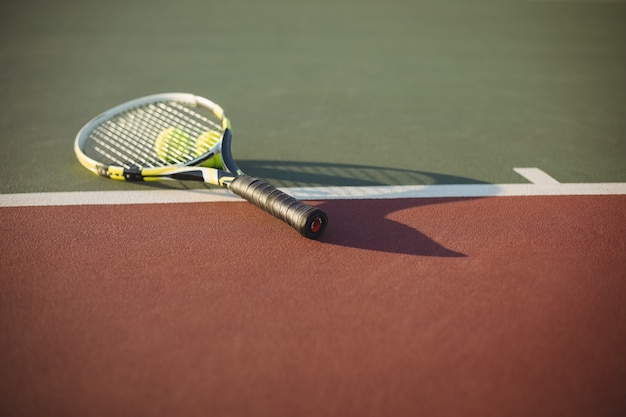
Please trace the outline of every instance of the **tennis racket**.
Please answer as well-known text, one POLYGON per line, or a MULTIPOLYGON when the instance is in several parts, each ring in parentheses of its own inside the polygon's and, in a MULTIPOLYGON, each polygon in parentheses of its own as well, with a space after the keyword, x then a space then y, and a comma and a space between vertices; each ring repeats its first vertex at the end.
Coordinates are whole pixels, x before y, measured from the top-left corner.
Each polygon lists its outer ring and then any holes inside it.
POLYGON ((127 181, 188 180, 199 181, 226 188, 293 227, 305 237, 316 238, 322 234, 328 223, 326 214, 321 210, 301 202, 277 189, 263 180, 244 174, 234 161, 231 151, 232 136, 230 122, 221 107, 208 99, 186 93, 167 93, 142 97, 111 108, 88 122, 79 132, 75 140, 74 151, 81 164, 94 173, 111 179, 127 181))

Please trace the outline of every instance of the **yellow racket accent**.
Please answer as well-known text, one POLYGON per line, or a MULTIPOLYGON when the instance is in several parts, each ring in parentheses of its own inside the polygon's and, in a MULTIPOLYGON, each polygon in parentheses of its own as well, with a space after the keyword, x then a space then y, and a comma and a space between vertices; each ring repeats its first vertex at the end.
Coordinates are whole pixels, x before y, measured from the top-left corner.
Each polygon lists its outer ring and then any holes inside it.
POLYGON ((123 168, 119 167, 109 167, 108 170, 108 174, 111 179, 124 181, 125 180, 123 168))

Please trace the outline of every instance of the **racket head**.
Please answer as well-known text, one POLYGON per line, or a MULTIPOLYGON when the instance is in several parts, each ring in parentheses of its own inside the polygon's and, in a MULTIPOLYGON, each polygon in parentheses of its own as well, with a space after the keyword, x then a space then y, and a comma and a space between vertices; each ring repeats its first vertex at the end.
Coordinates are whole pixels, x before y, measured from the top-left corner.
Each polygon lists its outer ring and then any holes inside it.
POLYGON ((230 122, 219 105, 203 97, 185 93, 163 93, 138 98, 116 106, 104 112, 90 121, 81 128, 75 139, 74 150, 77 158, 84 167, 99 175, 121 180, 128 179, 128 172, 139 172, 143 176, 157 176, 167 168, 205 165, 223 169, 221 161, 222 141, 230 126, 230 122))

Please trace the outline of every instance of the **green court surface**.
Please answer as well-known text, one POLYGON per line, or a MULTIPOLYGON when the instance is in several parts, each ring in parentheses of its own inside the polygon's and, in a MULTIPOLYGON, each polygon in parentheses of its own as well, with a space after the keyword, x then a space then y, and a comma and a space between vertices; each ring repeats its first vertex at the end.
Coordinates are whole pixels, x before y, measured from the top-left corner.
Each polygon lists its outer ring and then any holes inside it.
POLYGON ((482 183, 525 183, 513 167, 538 167, 563 183, 626 182, 626 47, 626 6, 625 2, 581 1, 416 1, 402 0, 244 1, 25 1, 0 4, 0 127, 5 135, 0 142, 0 193, 145 189, 146 185, 117 183, 92 176, 75 161, 72 149, 74 136, 84 123, 107 108, 136 97, 160 92, 181 91, 205 96, 221 104, 234 123, 234 155, 244 170, 284 186, 482 183))

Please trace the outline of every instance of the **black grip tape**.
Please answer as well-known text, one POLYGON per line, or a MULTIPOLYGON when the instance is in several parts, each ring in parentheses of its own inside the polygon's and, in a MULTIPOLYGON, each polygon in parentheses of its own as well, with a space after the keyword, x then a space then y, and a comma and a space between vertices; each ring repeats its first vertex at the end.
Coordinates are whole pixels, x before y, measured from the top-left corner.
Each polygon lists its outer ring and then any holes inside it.
POLYGON ((325 213, 319 209, 306 204, 284 193, 273 186, 260 179, 243 174, 236 177, 229 185, 229 189, 253 204, 283 221, 291 226, 304 236, 310 238, 316 238, 322 234, 326 227, 328 221, 325 213))

